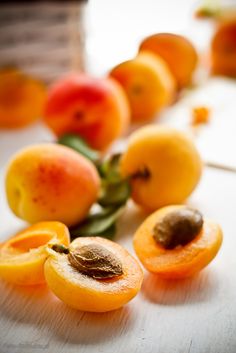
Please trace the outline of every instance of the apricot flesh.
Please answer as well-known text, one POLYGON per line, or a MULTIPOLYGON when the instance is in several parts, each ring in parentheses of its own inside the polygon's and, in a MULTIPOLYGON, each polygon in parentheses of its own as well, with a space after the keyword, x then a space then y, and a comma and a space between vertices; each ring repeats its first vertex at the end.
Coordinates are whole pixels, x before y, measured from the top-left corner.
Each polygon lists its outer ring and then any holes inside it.
POLYGON ((20 285, 33 285, 40 284, 45 282, 43 267, 46 259, 48 255, 46 249, 47 244, 59 243, 61 244, 68 245, 70 240, 69 232, 66 226, 59 222, 42 222, 35 224, 20 232, 2 244, 0 250, 0 278, 1 278, 8 282, 20 285))
POLYGON ((67 225, 71 225, 77 223, 85 217, 90 207, 96 200, 99 192, 100 180, 95 166, 88 160, 78 153, 67 147, 54 144, 40 144, 27 147, 17 153, 9 163, 6 175, 6 192, 9 205, 13 212, 19 217, 31 223, 43 221, 61 221, 67 225))
POLYGON ((96 312, 104 312, 117 309, 123 306, 135 296, 140 289, 143 277, 143 272, 137 261, 122 247, 118 244, 104 238, 96 237, 82 237, 74 240, 70 245, 71 250, 75 249, 79 247, 93 243, 101 245, 114 254, 122 263, 124 275, 110 279, 98 280, 81 273, 72 267, 69 262, 66 254, 58 254, 49 248, 49 256, 45 264, 45 276, 49 287, 54 293, 54 294, 69 306, 78 310, 96 312))
POLYGON ((117 66, 110 72, 110 76, 117 80, 123 87, 127 95, 131 108, 131 119, 136 122, 141 122, 153 119, 156 115, 162 109, 172 102, 175 91, 175 82, 165 62, 159 57, 155 56, 151 53, 146 52, 142 52, 135 58, 122 63, 117 66))
POLYGON ((147 210, 152 211, 167 205, 182 203, 193 191, 200 179, 202 171, 202 162, 199 154, 194 144, 187 134, 166 126, 149 125, 138 130, 131 135, 127 148, 121 159, 120 169, 121 173, 124 177, 129 177, 131 182, 132 196, 133 200, 139 205, 147 210))
POLYGON ((49 92, 44 114, 44 119, 46 123, 52 130, 58 136, 68 133, 78 134, 88 142, 93 148, 103 150, 107 148, 113 141, 124 133, 128 127, 130 118, 130 111, 128 102, 122 87, 115 81, 110 78, 94 78, 84 74, 72 75, 64 78, 55 83, 49 90, 49 92))
POLYGON ((192 276, 201 270, 211 262, 218 252, 222 243, 222 231, 219 225, 212 220, 204 219, 203 227, 197 237, 187 244, 183 246, 179 246, 171 250, 163 248, 161 245, 156 242, 153 236, 153 229, 155 226, 156 222, 170 212, 184 206, 176 205, 178 206, 167 206, 155 212, 146 219, 136 232, 133 239, 133 245, 137 255, 144 266, 147 270, 154 273, 163 278, 176 279, 188 277, 192 276))
POLYGON ((26 126, 42 116, 43 111, 46 100, 46 87, 42 82, 28 76, 16 69, 12 68, 0 70, 0 128, 12 129, 26 126))
POLYGON ((144 39, 140 45, 139 51, 147 50, 163 58, 176 80, 178 88, 180 89, 190 84, 192 79, 193 73, 196 67, 198 59, 197 53, 194 47, 190 41, 184 36, 170 33, 159 33, 150 36, 144 39))

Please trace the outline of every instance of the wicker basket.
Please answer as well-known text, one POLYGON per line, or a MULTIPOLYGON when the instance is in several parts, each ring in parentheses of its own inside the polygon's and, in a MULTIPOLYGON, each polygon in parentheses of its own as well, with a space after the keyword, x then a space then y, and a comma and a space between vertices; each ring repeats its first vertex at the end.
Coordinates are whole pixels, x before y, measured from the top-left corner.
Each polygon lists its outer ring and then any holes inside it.
POLYGON ((41 79, 48 83, 67 72, 73 70, 83 70, 84 37, 83 20, 84 1, 63 1, 57 2, 53 1, 13 2, 10 1, 6 2, 0 2, 0 68, 6 66, 14 66, 31 75, 41 79))

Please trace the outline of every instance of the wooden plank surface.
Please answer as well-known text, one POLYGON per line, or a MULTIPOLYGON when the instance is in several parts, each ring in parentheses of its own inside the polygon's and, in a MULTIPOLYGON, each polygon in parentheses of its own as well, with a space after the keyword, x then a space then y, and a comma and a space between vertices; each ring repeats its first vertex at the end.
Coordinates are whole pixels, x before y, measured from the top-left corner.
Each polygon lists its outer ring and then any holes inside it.
MULTIPOLYGON (((75 352, 88 353, 236 353, 236 259, 235 255, 236 241, 236 174, 207 168, 197 189, 189 200, 189 204, 201 210, 205 216, 215 219, 221 224, 224 232, 224 242, 219 254, 209 267, 192 279, 168 282, 160 280, 146 272, 142 289, 135 299, 123 308, 114 312, 102 314, 83 313, 69 308, 61 302, 44 286, 30 288, 15 287, 0 281, 0 353, 71 353, 75 352)), ((206 86, 189 95, 176 106, 171 108, 164 113, 161 122, 170 124, 186 129, 192 105, 202 103, 210 105, 213 110, 212 123, 202 131, 197 140, 198 145, 204 158, 213 159, 220 162, 235 163, 236 149, 235 133, 236 91, 235 83, 228 81, 211 80, 206 86)), ((1 213, 0 242, 26 224, 12 215, 6 203, 4 187, 5 166, 9 157, 22 146, 36 142, 53 140, 51 135, 40 123, 19 132, 0 132, 0 209, 1 213)), ((115 240, 123 245, 133 253, 132 244, 132 235, 146 215, 130 202, 119 222, 117 234, 115 240)), ((185 5, 188 12, 193 2, 181 0, 181 7, 185 5)), ((114 58, 110 56, 106 63, 107 69, 114 58)), ((93 71, 100 72, 104 68, 97 65, 93 71)), ((166 15, 168 1, 162 4, 166 15)), ((94 40, 90 40, 89 49, 93 47, 94 40)), ((98 33, 95 42, 99 43, 98 33)), ((109 4, 104 0, 100 3, 109 4)), ((148 1, 152 4, 159 2, 148 1)), ((171 27, 175 25, 170 21, 171 27)))

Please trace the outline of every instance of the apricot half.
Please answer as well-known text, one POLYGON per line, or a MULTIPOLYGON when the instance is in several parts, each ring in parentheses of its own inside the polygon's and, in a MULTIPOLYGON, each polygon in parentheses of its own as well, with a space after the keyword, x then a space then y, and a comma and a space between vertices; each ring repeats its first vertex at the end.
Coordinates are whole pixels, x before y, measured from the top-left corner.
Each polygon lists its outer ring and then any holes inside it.
POLYGON ((69 226, 74 224, 82 220, 86 216, 89 209, 96 200, 98 195, 100 183, 100 178, 94 165, 84 157, 78 153, 67 147, 59 145, 46 143, 37 145, 29 146, 18 152, 11 160, 8 166, 6 176, 6 192, 9 205, 13 212, 19 217, 31 223, 43 221, 59 221, 69 226))
POLYGON ((68 245, 70 240, 69 232, 66 226, 59 222, 40 222, 20 232, 2 244, 0 250, 0 277, 9 282, 21 285, 33 285, 40 284, 45 282, 43 269, 44 263, 48 255, 45 249, 47 244, 59 243, 60 244, 68 245))
POLYGON ((176 80, 178 88, 182 88, 186 86, 191 82, 193 73, 196 67, 198 59, 197 53, 194 47, 190 41, 184 36, 170 33, 159 33, 150 36, 144 39, 140 45, 139 51, 147 50, 163 58, 176 80))
POLYGON ((120 83, 124 89, 127 95, 131 108, 131 119, 137 122, 141 122, 150 120, 154 118, 158 112, 172 102, 175 91, 175 82, 173 77, 166 64, 161 57, 158 57, 148 52, 142 52, 135 58, 122 63, 115 67, 109 74, 120 83))
POLYGON ((197 185, 200 179, 202 170, 202 164, 200 156, 193 142, 187 134, 172 128, 165 126, 150 125, 141 128, 132 134, 128 143, 128 146, 122 157, 120 166, 122 175, 129 178, 131 183, 132 198, 139 205, 148 210, 153 211, 166 205, 182 203, 192 192, 197 185))
POLYGON ((26 75, 17 69, 10 68, 0 70, 0 128, 4 128, 11 129, 26 126, 42 116, 47 93, 46 86, 40 81, 26 75))
POLYGON ((61 254, 49 249, 49 256, 45 264, 45 276, 49 287, 55 294, 59 298, 69 306, 78 310, 96 312, 104 312, 120 308, 134 297, 140 289, 143 277, 143 272, 137 261, 122 247, 118 244, 106 239, 98 237, 83 237, 75 239, 70 245, 69 251, 72 252, 90 245, 103 247, 111 253, 119 262, 122 268, 122 274, 118 273, 118 277, 102 279, 100 274, 100 279, 96 279, 84 273, 88 264, 88 269, 96 271, 96 266, 101 264, 101 259, 94 263, 94 259, 87 258, 87 263, 82 255, 78 258, 84 260, 85 267, 82 262, 79 268, 84 270, 81 272, 72 265, 68 258, 68 254, 61 254))
POLYGON ((155 240, 154 231, 156 224, 171 212, 185 208, 186 206, 178 205, 176 206, 167 206, 155 212, 146 219, 136 232, 134 236, 133 243, 136 253, 145 268, 151 272, 158 274, 160 277, 174 279, 189 277, 193 275, 202 269, 211 262, 219 250, 222 242, 222 232, 220 226, 213 221, 206 219, 203 220, 203 224, 201 229, 194 239, 184 245, 179 245, 172 249, 166 249, 155 240))

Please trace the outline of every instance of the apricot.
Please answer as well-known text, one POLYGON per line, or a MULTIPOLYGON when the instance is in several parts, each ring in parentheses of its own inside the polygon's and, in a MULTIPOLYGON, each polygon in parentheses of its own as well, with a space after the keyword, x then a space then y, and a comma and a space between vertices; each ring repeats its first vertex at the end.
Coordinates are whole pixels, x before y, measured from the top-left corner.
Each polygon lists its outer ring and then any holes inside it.
POLYGON ((204 219, 202 227, 194 239, 184 245, 179 245, 172 249, 166 249, 155 240, 154 233, 155 227, 157 223, 164 219, 165 216, 176 210, 184 209, 186 207, 181 205, 164 207, 150 215, 137 230, 134 236, 133 245, 137 255, 145 268, 149 271, 154 273, 161 277, 171 279, 178 279, 192 276, 209 264, 217 254, 222 244, 222 231, 219 225, 213 221, 208 219, 204 219))
POLYGON ((33 285, 40 284, 45 282, 43 266, 44 268, 44 263, 48 255, 46 249, 47 244, 59 243, 61 244, 68 245, 70 241, 69 232, 66 226, 59 222, 40 222, 16 234, 15 236, 3 243, 0 249, 0 277, 9 282, 20 285, 33 285))
POLYGON ((193 73, 197 65, 198 57, 197 53, 192 43, 184 36, 170 33, 157 33, 159 34, 154 34, 144 39, 140 45, 139 51, 147 50, 163 58, 176 80, 178 88, 180 89, 190 84, 192 80, 193 73))
POLYGON ((8 68, 0 70, 0 128, 6 128, 11 129, 25 126, 33 122, 37 119, 42 116, 43 111, 46 98, 46 86, 40 81, 28 76, 19 70, 12 68, 8 68))
POLYGON ((128 97, 131 108, 131 119, 134 121, 141 122, 150 120, 154 118, 158 112, 172 102, 175 91, 175 83, 173 77, 164 61, 159 57, 147 52, 141 52, 136 58, 124 62, 115 67, 110 73, 110 76, 117 80, 123 87, 128 97))
MULTIPOLYGON (((68 260, 69 254, 58 253, 49 248, 49 256, 45 264, 45 277, 49 287, 54 293, 59 298, 69 306, 78 310, 96 312, 103 312, 118 309, 129 301, 137 294, 140 289, 143 277, 143 272, 137 261, 120 245, 104 238, 96 237, 83 237, 75 239, 70 245, 69 250, 72 253, 90 246, 90 252, 84 252, 77 259, 77 268, 74 263, 68 260), (101 250, 102 248, 109 252, 107 256, 106 252, 103 259, 96 254, 90 253, 97 247, 101 250), (114 258, 108 264, 107 260, 109 256, 114 258), (101 267, 102 263, 105 266, 101 267), (115 276, 111 277, 113 273, 115 276)), ((76 256, 71 258, 76 260, 76 256)))
POLYGON ((87 214, 90 207, 96 200, 98 195, 100 184, 100 180, 95 166, 83 156, 69 148, 64 146, 49 143, 30 146, 25 148, 14 155, 8 166, 6 177, 6 192, 9 205, 15 215, 31 223, 42 221, 60 221, 69 226, 81 221, 87 214))
POLYGON ((224 21, 219 25, 217 30, 213 37, 211 45, 211 56, 212 72, 217 75, 224 75, 232 77, 236 77, 236 18, 226 21, 224 21))
POLYGON ((166 126, 149 125, 141 128, 132 134, 128 143, 127 149, 121 159, 120 168, 122 176, 130 178, 132 193, 132 197, 135 202, 149 211, 153 211, 163 206, 180 203, 184 201, 192 192, 199 182, 202 170, 202 164, 200 156, 194 144, 187 134, 166 126))
POLYGON ((109 78, 102 78, 100 79, 91 77, 84 74, 79 74, 66 77, 55 83, 50 89, 44 115, 44 119, 47 124, 54 132, 58 136, 68 133, 74 133, 79 135, 85 139, 93 148, 102 150, 107 148, 113 141, 125 132, 129 124, 130 116, 130 111, 127 99, 121 86, 116 82, 109 78))

